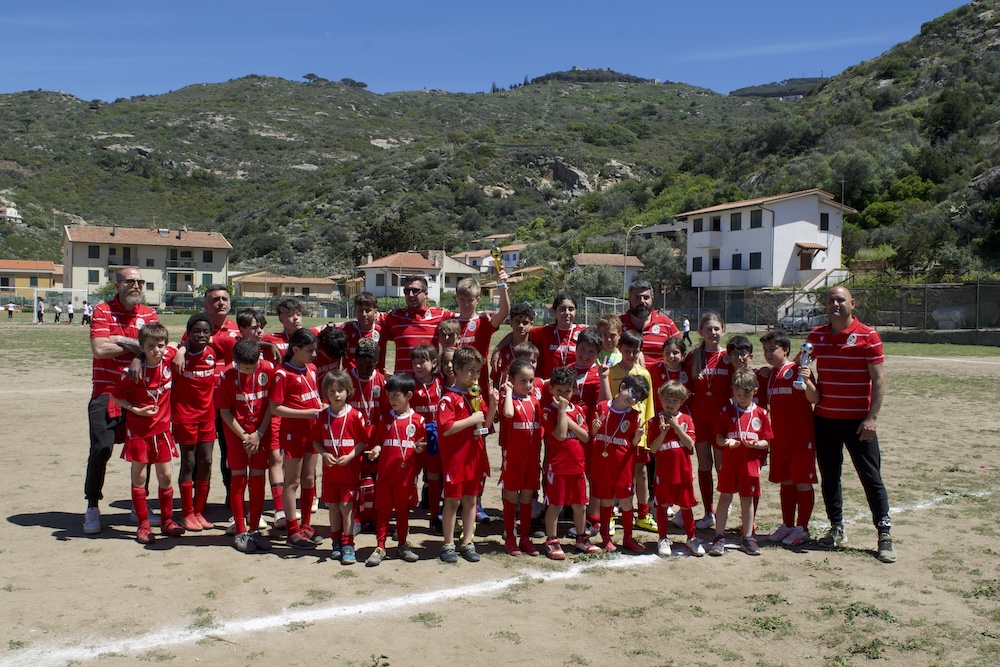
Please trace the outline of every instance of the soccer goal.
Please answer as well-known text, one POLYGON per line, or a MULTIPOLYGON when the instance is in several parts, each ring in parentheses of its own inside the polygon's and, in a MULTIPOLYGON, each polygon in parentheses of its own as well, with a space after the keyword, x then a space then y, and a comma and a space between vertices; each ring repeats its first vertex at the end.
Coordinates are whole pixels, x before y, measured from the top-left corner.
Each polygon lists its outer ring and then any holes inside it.
POLYGON ((595 325, 598 319, 602 316, 608 313, 614 314, 619 316, 627 311, 629 306, 628 301, 623 299, 612 297, 585 297, 585 325, 590 326, 595 325))
POLYGON ((40 308, 42 312, 42 321, 49 323, 55 322, 66 323, 70 321, 70 311, 74 313, 73 323, 78 325, 81 321, 85 301, 91 301, 88 291, 79 289, 33 288, 32 311, 37 322, 40 308), (59 318, 55 319, 58 312, 59 318))

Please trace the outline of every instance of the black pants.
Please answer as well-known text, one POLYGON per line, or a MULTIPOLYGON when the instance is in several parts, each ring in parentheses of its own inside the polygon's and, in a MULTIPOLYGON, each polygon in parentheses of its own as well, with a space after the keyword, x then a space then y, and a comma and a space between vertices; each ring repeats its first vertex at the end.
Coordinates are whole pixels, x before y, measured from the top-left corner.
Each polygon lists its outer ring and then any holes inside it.
POLYGON ((108 393, 91 399, 88 406, 88 412, 90 436, 90 449, 88 458, 85 482, 85 495, 89 506, 96 507, 99 500, 103 499, 103 486, 105 478, 107 464, 112 454, 115 440, 115 431, 124 419, 124 415, 110 419, 107 414, 107 410, 110 399, 108 393))
POLYGON ((682 339, 685 344, 686 342, 686 345, 691 346, 692 345, 692 341, 690 337, 690 333, 686 330, 683 334, 683 338, 682 339))
POLYGON ((861 441, 857 432, 863 420, 843 419, 832 419, 815 416, 817 458, 821 479, 822 494, 828 518, 832 525, 843 525, 843 504, 841 479, 845 445, 864 489, 872 515, 873 524, 878 528, 888 530, 891 526, 887 492, 882 480, 880 469, 881 460, 877 436, 867 441, 861 441))
POLYGON ((220 469, 224 486, 226 490, 226 505, 228 506, 229 502, 231 479, 231 471, 228 466, 227 453, 227 443, 225 433, 227 428, 221 417, 221 413, 217 412, 215 422, 220 452, 220 469))

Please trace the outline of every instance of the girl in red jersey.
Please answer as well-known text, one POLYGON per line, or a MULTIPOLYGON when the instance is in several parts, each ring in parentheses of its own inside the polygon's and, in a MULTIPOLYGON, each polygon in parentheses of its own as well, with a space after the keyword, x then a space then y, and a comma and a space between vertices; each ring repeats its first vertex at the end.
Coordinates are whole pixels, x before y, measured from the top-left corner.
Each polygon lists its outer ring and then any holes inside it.
MULTIPOLYGON (((690 394, 691 388, 688 374, 683 368, 687 353, 687 348, 681 337, 671 337, 666 340, 662 348, 663 360, 652 365, 648 369, 651 379, 651 388, 654 398, 654 406, 657 412, 663 411, 663 406, 658 392, 668 381, 675 380, 687 388, 690 394)), ((685 400, 684 411, 689 412, 687 403, 685 400)))
POLYGON ((721 465, 721 451, 716 451, 713 436, 715 424, 719 414, 731 398, 731 379, 733 368, 726 351, 719 345, 726 331, 721 316, 713 312, 707 312, 700 318, 698 330, 703 341, 686 358, 684 368, 691 384, 692 396, 688 402, 698 436, 696 447, 698 462, 698 483, 706 514, 695 523, 698 529, 710 528, 715 524, 714 503, 713 464, 717 472, 721 465))
POLYGON ((530 360, 518 359, 510 364, 507 381, 503 386, 503 407, 501 415, 500 443, 502 455, 501 477, 503 512, 506 537, 505 546, 508 553, 514 556, 524 553, 530 556, 537 556, 538 552, 530 541, 532 501, 540 486, 541 467, 540 458, 542 439, 540 420, 541 409, 539 400, 534 396, 534 369, 530 360), (515 508, 520 504, 520 544, 515 536, 515 508))
MULTIPOLYGON (((528 339, 541 351, 537 371, 541 377, 548 377, 554 368, 574 365, 576 361, 576 349, 578 336, 587 326, 573 323, 578 309, 575 300, 567 292, 560 292, 554 299, 552 309, 556 319, 555 323, 531 329, 528 339)), ((601 349, 598 342, 598 351, 601 349)))
POLYGON ((283 498, 286 515, 289 546, 301 549, 310 549, 322 541, 310 524, 312 503, 315 493, 314 451, 311 439, 313 421, 327 406, 321 402, 316 382, 316 369, 312 362, 316 357, 317 336, 307 329, 299 329, 291 334, 283 365, 276 370, 270 405, 272 414, 281 418, 279 440, 283 456, 283 468, 285 484, 283 498), (301 498, 301 527, 293 512, 300 485, 302 489, 301 498))
POLYGON ((341 560, 342 565, 350 565, 356 562, 354 545, 353 516, 359 488, 362 456, 369 439, 367 420, 359 411, 347 403, 354 391, 353 384, 348 373, 338 370, 328 372, 323 381, 322 394, 330 406, 317 417, 312 435, 314 449, 323 460, 322 499, 328 504, 332 546, 332 558, 341 560))
POLYGON ((432 345, 420 345, 413 349, 411 356, 415 386, 414 394, 410 402, 412 409, 423 417, 425 429, 427 433, 427 448, 423 458, 425 475, 428 512, 430 525, 433 530, 440 531, 441 523, 439 516, 442 497, 442 468, 440 452, 438 447, 436 419, 437 407, 443 392, 442 378, 434 373, 438 358, 437 349, 432 345))

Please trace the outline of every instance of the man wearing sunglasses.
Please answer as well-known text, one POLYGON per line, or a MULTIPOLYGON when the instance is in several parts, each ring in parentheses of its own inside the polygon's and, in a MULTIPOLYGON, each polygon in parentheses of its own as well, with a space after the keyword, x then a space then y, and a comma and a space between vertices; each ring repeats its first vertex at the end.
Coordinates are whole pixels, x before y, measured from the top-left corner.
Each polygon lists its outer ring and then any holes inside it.
POLYGON ((446 319, 459 317, 456 313, 437 307, 425 306, 428 283, 424 276, 408 276, 403 279, 403 291, 407 308, 395 309, 386 315, 382 325, 382 341, 391 340, 395 342, 395 372, 413 373, 410 353, 416 346, 426 344, 436 344, 435 336, 438 324, 446 319))
POLYGON ((91 321, 90 339, 93 357, 92 373, 93 390, 88 409, 90 432, 90 446, 85 483, 87 506, 83 528, 85 535, 98 534, 102 528, 98 504, 102 497, 107 463, 116 442, 124 442, 124 416, 120 407, 109 399, 110 392, 140 350, 137 339, 139 330, 145 325, 157 321, 156 311, 140 302, 145 283, 136 267, 127 267, 117 272, 115 281, 116 295, 111 301, 101 302, 94 309, 91 321))

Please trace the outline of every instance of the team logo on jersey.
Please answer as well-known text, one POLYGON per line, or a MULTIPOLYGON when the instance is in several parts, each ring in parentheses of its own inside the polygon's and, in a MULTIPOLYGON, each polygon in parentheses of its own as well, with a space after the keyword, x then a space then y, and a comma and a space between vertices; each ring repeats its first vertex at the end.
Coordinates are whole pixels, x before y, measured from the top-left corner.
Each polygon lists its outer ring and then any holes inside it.
POLYGON ((679 374, 679 380, 682 384, 686 384, 688 381, 688 376, 685 371, 681 371, 679 374))
POLYGON ((659 335, 660 333, 660 327, 658 324, 654 324, 651 329, 651 332, 655 335, 659 335))
POLYGON ((680 425, 682 430, 686 433, 688 430, 688 425, 686 422, 682 422, 680 425))
POLYGON ((533 394, 536 399, 539 400, 541 399, 541 389, 537 387, 533 387, 533 394))
POLYGON ((574 330, 571 335, 571 341, 576 342, 578 338, 580 332, 578 330, 574 330))
POLYGON ((171 371, 169 366, 165 365, 162 372, 162 376, 164 380, 169 380, 171 377, 171 371))
POLYGON ((429 309, 424 314, 423 319, 427 320, 432 319, 433 316, 429 309))
POLYGON ((474 332, 477 327, 477 323, 474 319, 469 321, 467 325, 467 330, 470 332, 474 332))
POLYGON ((627 432, 628 429, 630 424, 628 420, 627 419, 623 419, 620 426, 619 430, 623 433, 627 432))
POLYGON ((582 426, 584 422, 584 417, 582 413, 581 413, 577 415, 576 419, 578 426, 582 426))
POLYGON ((375 385, 372 389, 372 397, 373 399, 378 398, 380 398, 381 394, 381 387, 377 385, 375 385))
POLYGON ((266 385, 268 381, 268 376, 266 372, 262 371, 257 374, 257 382, 262 386, 266 385))
POLYGON ((215 359, 211 355, 207 355, 206 358, 206 363, 209 365, 214 365, 215 363, 215 359))
POLYGON ((407 438, 411 438, 415 435, 416 431, 416 426, 412 423, 407 426, 405 431, 407 438))
POLYGON ((849 346, 853 346, 856 344, 857 338, 856 334, 851 333, 853 334, 849 335, 846 341, 846 345, 849 346))
POLYGON ((751 419, 750 424, 751 428, 756 431, 759 431, 762 425, 761 419, 755 416, 751 419))
POLYGON ((371 334, 371 339, 376 342, 380 342, 380 332, 378 331, 373 331, 371 334))
POLYGON ((145 318, 140 317, 136 319, 136 327, 138 328, 142 328, 145 324, 146 323, 144 319, 145 318))
POLYGON ((785 372, 782 377, 786 380, 793 378, 792 377, 794 372, 794 368, 790 366, 785 372))
POLYGON ((722 361, 725 365, 730 363, 730 357, 728 353, 728 352, 723 354, 722 361))

